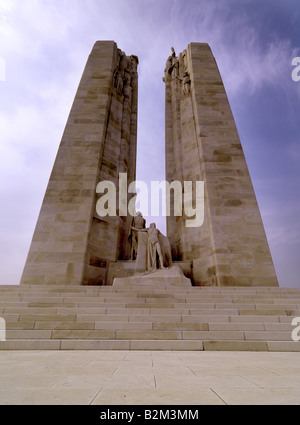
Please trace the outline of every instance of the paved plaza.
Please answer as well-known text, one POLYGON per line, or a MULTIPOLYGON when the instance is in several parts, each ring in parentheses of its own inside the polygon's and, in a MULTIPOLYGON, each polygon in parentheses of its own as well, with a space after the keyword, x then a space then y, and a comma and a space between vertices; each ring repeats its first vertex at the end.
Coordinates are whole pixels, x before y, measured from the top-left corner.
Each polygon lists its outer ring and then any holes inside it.
POLYGON ((0 356, 0 404, 19 405, 72 405, 217 405, 300 404, 300 352, 225 352, 133 351, 1 351, 0 356))

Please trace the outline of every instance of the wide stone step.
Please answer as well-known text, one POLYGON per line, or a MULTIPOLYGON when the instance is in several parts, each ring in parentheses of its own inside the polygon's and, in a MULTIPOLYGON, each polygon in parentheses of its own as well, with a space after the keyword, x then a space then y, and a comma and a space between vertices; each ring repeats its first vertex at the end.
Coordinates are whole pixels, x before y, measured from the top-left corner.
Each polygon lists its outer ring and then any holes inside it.
POLYGON ((23 340, 20 339, 16 340, 10 340, 4 343, 0 341, 0 350, 140 350, 193 351, 281 351, 283 352, 300 351, 300 347, 299 343, 291 341, 259 341, 255 340, 251 341, 239 340, 209 340, 205 341, 191 340, 76 340, 23 340))
POLYGON ((49 307, 15 306, 17 305, 0 308, 0 316, 6 319, 13 316, 21 318, 16 320, 24 320, 28 321, 33 320, 28 316, 37 316, 41 315, 49 317, 62 316, 73 316, 73 321, 75 315, 80 320, 84 317, 91 316, 91 320, 96 320, 103 315, 107 315, 111 316, 120 315, 127 316, 131 315, 158 316, 207 316, 211 315, 230 316, 275 316, 300 317, 300 309, 286 306, 282 307, 267 305, 263 307, 257 306, 249 309, 249 306, 241 306, 223 309, 222 307, 199 305, 196 306, 184 304, 178 304, 173 307, 169 306, 145 305, 139 307, 130 305, 130 307, 111 306, 111 304, 106 304, 103 306, 96 307, 80 306, 82 307, 67 306, 63 305, 60 307, 55 306, 49 307))
POLYGON ((63 317, 68 316, 76 317, 80 320, 84 317, 90 316, 91 320, 95 321, 99 318, 104 320, 107 315, 111 316, 113 321, 115 317, 145 317, 152 318, 168 316, 174 316, 187 318, 193 316, 197 318, 206 317, 220 317, 219 322, 227 318, 232 318, 241 321, 260 321, 260 317, 269 317, 267 321, 280 316, 284 321, 292 320, 292 317, 296 317, 300 316, 300 310, 280 310, 276 309, 258 310, 228 309, 224 310, 212 309, 160 309, 156 308, 150 309, 121 309, 117 308, 111 309, 80 308, 76 309, 55 309, 42 311, 22 308, 20 312, 16 309, 0 313, 0 317, 6 318, 7 321, 10 318, 18 318, 15 320, 23 320, 28 316, 32 316, 36 317, 43 316, 54 317, 59 316, 63 317))
POLYGON ((258 304, 263 305, 276 304, 300 305, 300 296, 289 297, 277 296, 279 297, 272 296, 260 297, 258 296, 249 298, 237 296, 226 297, 220 296, 209 297, 200 295, 187 296, 186 294, 175 294, 166 296, 166 294, 159 294, 160 296, 149 295, 139 296, 139 294, 131 295, 112 294, 108 297, 97 294, 93 296, 83 294, 79 297, 69 296, 70 297, 32 296, 29 295, 25 296, 12 296, 11 294, 8 296, 4 296, 0 293, 0 302, 1 306, 7 303, 35 303, 44 305, 68 303, 76 305, 79 303, 93 304, 106 303, 122 303, 126 304, 130 303, 143 304, 174 304, 178 303, 197 304, 238 304, 242 305, 246 304, 253 305, 258 304))
POLYGON ((132 300, 140 302, 148 302, 145 300, 150 300, 154 302, 167 302, 171 301, 190 302, 245 302, 249 303, 258 302, 263 302, 267 303, 275 301, 282 302, 290 302, 299 303, 300 299, 300 294, 266 294, 246 295, 238 294, 234 295, 214 294, 207 294, 203 293, 196 288, 194 288, 195 293, 176 293, 172 292, 148 293, 131 292, 133 293, 120 293, 116 292, 107 294, 108 293, 96 293, 92 294, 86 293, 77 294, 71 293, 67 294, 39 293, 27 293, 23 294, 15 293, 0 293, 0 300, 13 301, 21 300, 23 301, 34 300, 38 302, 75 302, 84 300, 89 301, 93 301, 98 300, 115 302, 121 300, 132 300))
MULTIPOLYGON (((151 286, 151 288, 148 288, 143 285, 135 286, 135 291, 147 293, 153 293, 153 291, 172 291, 174 293, 182 293, 193 292, 196 290, 202 293, 221 294, 236 294, 240 293, 244 295, 259 294, 281 294, 290 293, 299 294, 299 288, 277 287, 247 287, 241 286, 229 287, 187 287, 189 288, 172 287, 164 285, 151 286)), ((92 293, 107 292, 105 293, 116 292, 120 293, 127 292, 132 292, 132 288, 128 287, 122 289, 118 289, 113 286, 89 286, 67 285, 0 285, 0 293, 10 293, 14 292, 31 293, 57 293, 61 294, 66 293, 92 293)))
POLYGON ((61 340, 68 339, 74 339, 87 340, 95 339, 99 340, 103 339, 107 340, 112 339, 139 340, 231 340, 291 341, 291 331, 269 331, 265 330, 259 331, 247 330, 249 331, 233 330, 210 330, 203 325, 204 330, 187 329, 187 330, 167 330, 139 329, 138 326, 132 329, 117 329, 109 328, 105 329, 101 328, 93 329, 23 329, 7 329, 6 334, 7 340, 25 339, 29 340, 34 339, 42 340, 43 339, 57 339, 61 340))
POLYGON ((118 316, 115 321, 108 320, 96 322, 92 321, 88 322, 64 321, 6 321, 6 328, 8 333, 11 330, 94 330, 143 330, 166 331, 170 331, 174 330, 179 331, 256 331, 282 332, 286 332, 290 335, 293 329, 292 323, 280 323, 276 322, 272 323, 267 323, 263 321, 254 323, 250 322, 235 323, 229 322, 223 323, 209 321, 202 322, 194 320, 189 322, 176 321, 177 317, 174 317, 174 322, 149 321, 129 321, 127 316, 124 321, 117 321, 118 316))

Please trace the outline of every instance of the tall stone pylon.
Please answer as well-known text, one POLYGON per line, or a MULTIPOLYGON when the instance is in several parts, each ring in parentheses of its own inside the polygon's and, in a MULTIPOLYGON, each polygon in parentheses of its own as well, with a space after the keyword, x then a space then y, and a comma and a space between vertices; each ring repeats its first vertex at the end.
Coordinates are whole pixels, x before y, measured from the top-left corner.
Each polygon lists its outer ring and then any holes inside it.
POLYGON ((42 205, 21 280, 21 284, 103 284, 105 278, 108 262, 129 258, 130 250, 128 235, 131 217, 121 216, 100 218, 96 211, 96 187, 99 182, 109 180, 118 187, 119 173, 127 173, 128 186, 135 179, 136 163, 137 115, 137 101, 138 79, 137 71, 138 59, 135 55, 126 56, 113 41, 97 41, 94 46, 86 64, 62 138, 42 205))
MULTIPOLYGON (((164 78, 166 95, 166 181, 171 182, 178 179, 183 185, 184 181, 204 181, 204 224, 200 227, 186 227, 184 215, 175 217, 173 212, 167 219, 167 235, 171 242, 173 259, 192 263, 194 283, 199 285, 216 286, 236 285, 245 286, 278 286, 277 280, 261 217, 237 130, 221 77, 214 57, 208 44, 204 43, 190 43, 185 51, 176 56, 174 49, 167 61, 164 78)), ((174 199, 171 192, 171 204, 174 199)))

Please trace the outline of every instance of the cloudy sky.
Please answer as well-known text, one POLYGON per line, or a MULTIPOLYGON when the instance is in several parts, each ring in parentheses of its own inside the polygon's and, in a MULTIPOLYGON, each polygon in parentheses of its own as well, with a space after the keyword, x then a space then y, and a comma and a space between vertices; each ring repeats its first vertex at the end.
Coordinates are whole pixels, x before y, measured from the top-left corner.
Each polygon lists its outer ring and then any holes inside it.
MULTIPOLYGON (((114 40, 127 55, 134 54, 139 55, 139 110, 137 178, 146 181, 164 179, 164 87, 162 80, 163 70, 172 45, 179 54, 191 42, 209 42, 218 64, 234 115, 259 205, 278 278, 281 286, 300 286, 300 121, 299 117, 300 83, 292 80, 292 59, 300 56, 300 0, 0 0, 0 234, 0 284, 18 284, 23 268, 44 194, 69 111, 88 56, 96 40, 114 40)), ((156 220, 161 230, 165 232, 165 219, 161 217, 156 220)))

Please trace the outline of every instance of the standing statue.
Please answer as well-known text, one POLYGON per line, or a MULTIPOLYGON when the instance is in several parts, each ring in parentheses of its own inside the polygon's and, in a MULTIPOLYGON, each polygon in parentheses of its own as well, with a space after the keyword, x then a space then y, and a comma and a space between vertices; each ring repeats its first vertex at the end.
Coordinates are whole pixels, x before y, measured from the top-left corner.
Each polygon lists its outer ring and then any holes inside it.
POLYGON ((175 78, 179 76, 179 61, 176 55, 175 50, 173 47, 171 49, 172 53, 171 57, 170 55, 167 61, 166 66, 165 72, 169 74, 171 74, 172 78, 175 78))
POLYGON ((131 240, 131 260, 135 260, 137 255, 138 240, 137 231, 142 230, 140 229, 145 229, 146 220, 143 217, 141 212, 137 212, 137 216, 133 218, 131 227, 128 238, 131 240))
POLYGON ((161 245, 159 241, 159 235, 163 236, 160 231, 156 227, 156 223, 151 223, 149 228, 139 229, 132 227, 132 229, 141 232, 148 232, 147 245, 147 271, 152 272, 158 269, 164 269, 164 263, 161 245))
POLYGON ((126 73, 126 77, 124 79, 124 87, 123 91, 125 98, 130 98, 132 88, 131 87, 131 75, 128 73, 126 73))
POLYGON ((147 229, 148 233, 148 245, 147 266, 147 270, 149 271, 153 271, 157 269, 157 254, 158 256, 158 268, 160 269, 164 269, 162 252, 158 237, 160 233, 160 232, 157 228, 156 230, 156 225, 155 223, 151 223, 149 228, 147 229))
POLYGON ((117 90, 118 93, 122 93, 123 89, 123 79, 120 73, 116 70, 114 75, 114 79, 115 81, 114 86, 117 90))
POLYGON ((132 55, 130 56, 131 62, 131 72, 136 73, 137 71, 137 65, 139 64, 139 60, 137 56, 136 55, 132 55))
POLYGON ((176 55, 175 50, 172 46, 171 50, 172 52, 172 57, 171 55, 172 61, 172 78, 177 78, 179 75, 179 61, 176 55))
POLYGON ((186 70, 182 79, 182 90, 184 95, 189 95, 190 93, 190 87, 191 81, 189 73, 186 70))

